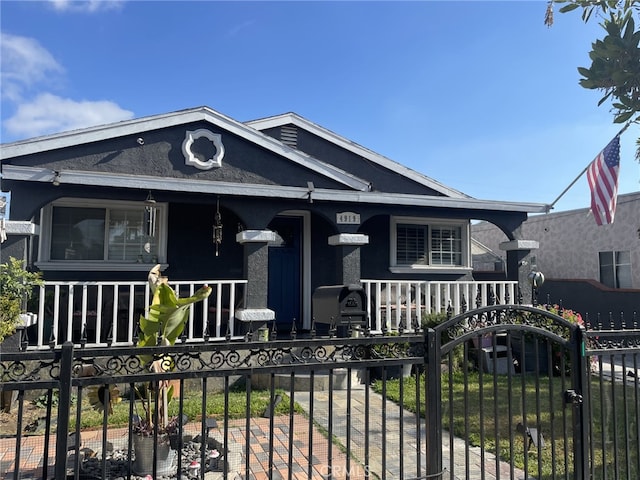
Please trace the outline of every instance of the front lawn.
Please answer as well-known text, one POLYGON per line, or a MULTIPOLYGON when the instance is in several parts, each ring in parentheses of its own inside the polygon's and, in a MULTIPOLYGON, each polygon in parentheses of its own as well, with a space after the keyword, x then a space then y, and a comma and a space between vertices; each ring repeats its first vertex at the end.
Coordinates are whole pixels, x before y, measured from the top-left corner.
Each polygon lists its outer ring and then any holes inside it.
MULTIPOLYGON (((538 384, 533 375, 511 377, 511 384, 506 375, 493 376, 484 373, 481 383, 479 373, 457 373, 450 377, 442 375, 443 429, 452 432, 456 437, 468 439, 468 445, 483 448, 537 478, 565 478, 565 472, 573 472, 573 447, 572 406, 564 403, 564 391, 570 389, 570 379, 563 377, 541 377, 538 384), (544 448, 526 447, 525 435, 517 424, 524 424, 524 412, 526 412, 526 427, 539 427, 545 442, 544 448)), ((619 382, 613 385, 608 381, 601 382, 598 377, 592 377, 590 399, 592 424, 591 429, 592 478, 638 478, 639 466, 638 420, 640 404, 635 386, 619 382)), ((416 412, 415 377, 403 378, 403 401, 405 409, 416 412)), ((388 380, 386 387, 387 398, 398 403, 400 399, 400 380, 388 380)), ((424 393, 421 393, 420 412, 424 416, 424 393)), ((373 387, 379 394, 382 390, 381 382, 376 382, 373 387)), ((425 391, 424 376, 421 376, 420 388, 425 391)))

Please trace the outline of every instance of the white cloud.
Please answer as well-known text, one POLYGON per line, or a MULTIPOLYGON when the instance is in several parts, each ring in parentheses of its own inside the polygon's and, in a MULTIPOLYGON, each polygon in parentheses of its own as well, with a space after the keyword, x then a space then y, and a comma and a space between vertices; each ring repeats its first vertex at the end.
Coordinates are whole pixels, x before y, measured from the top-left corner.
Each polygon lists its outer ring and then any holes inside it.
POLYGON ((39 84, 50 81, 52 75, 64 73, 64 69, 47 50, 40 45, 36 39, 1 33, 0 37, 1 72, 0 77, 2 84, 2 98, 15 102, 20 101, 25 91, 39 84))
POLYGON ((46 92, 53 82, 59 82, 65 79, 65 70, 47 50, 33 38, 1 33, 1 48, 0 79, 2 83, 2 98, 5 115, 9 110, 6 106, 15 106, 13 116, 3 118, 3 131, 5 139, 30 137, 71 130, 133 118, 133 113, 120 107, 115 103, 107 100, 95 101, 87 100, 79 101, 46 92))
POLYGON ((121 108, 112 101, 77 101, 61 97, 48 93, 42 93, 31 101, 18 105, 16 113, 4 122, 4 126, 10 134, 23 137, 30 137, 83 128, 130 119, 133 117, 133 112, 121 108))
POLYGON ((120 9, 125 1, 123 0, 49 0, 55 10, 63 12, 69 11, 72 12, 78 12, 93 13, 101 11, 116 10, 120 9))

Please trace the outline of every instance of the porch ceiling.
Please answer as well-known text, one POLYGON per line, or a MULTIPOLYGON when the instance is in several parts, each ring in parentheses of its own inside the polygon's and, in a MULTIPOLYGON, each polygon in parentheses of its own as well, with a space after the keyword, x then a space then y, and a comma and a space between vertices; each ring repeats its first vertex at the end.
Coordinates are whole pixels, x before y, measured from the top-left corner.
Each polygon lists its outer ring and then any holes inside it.
MULTIPOLYGON (((308 188, 285 186, 223 182, 122 174, 64 170, 60 172, 60 183, 65 184, 183 192, 238 196, 307 200, 309 196, 308 188)), ((316 188, 313 192, 313 201, 320 201, 362 204, 398 205, 409 206, 508 212, 545 213, 549 211, 549 205, 545 204, 521 202, 509 202, 421 195, 324 189, 316 188)), ((51 183, 55 174, 51 169, 6 165, 3 168, 3 179, 10 180, 51 183)))

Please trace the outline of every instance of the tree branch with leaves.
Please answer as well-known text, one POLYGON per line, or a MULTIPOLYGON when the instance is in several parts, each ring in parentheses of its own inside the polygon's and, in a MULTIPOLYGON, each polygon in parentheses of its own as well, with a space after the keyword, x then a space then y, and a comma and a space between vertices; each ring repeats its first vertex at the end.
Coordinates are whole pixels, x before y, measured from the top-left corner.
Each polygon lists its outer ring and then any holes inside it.
MULTIPOLYGON (((634 16, 640 20, 640 1, 636 0, 548 0, 544 23, 550 27, 554 22, 554 4, 561 5, 560 14, 582 8, 582 19, 586 24, 594 15, 602 19, 601 26, 606 33, 604 37, 593 42, 589 55, 592 62, 590 68, 578 67, 578 72, 582 77, 579 82, 582 87, 601 91, 605 95, 598 101, 598 106, 610 100, 615 123, 640 123, 640 30, 637 30, 634 16)), ((640 161, 640 137, 636 141, 637 146, 636 160, 640 161)))

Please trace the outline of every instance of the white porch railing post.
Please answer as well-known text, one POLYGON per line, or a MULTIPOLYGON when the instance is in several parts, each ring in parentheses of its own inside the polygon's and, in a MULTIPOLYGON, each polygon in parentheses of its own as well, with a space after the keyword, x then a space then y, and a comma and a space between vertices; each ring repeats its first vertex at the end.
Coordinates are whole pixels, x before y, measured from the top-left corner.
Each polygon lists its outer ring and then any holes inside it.
POLYGON ((478 301, 481 306, 487 306, 490 292, 494 294, 498 303, 505 304, 508 291, 510 303, 514 303, 515 298, 513 293, 517 286, 517 282, 511 281, 457 281, 450 282, 403 280, 372 280, 366 279, 361 281, 368 298, 367 311, 371 320, 370 328, 373 333, 382 333, 384 320, 387 329, 397 330, 401 321, 405 321, 403 328, 412 329, 416 321, 420 324, 423 316, 428 313, 442 313, 446 312, 450 302, 454 315, 462 313, 464 299, 467 310, 475 309, 478 301))
POLYGON ((68 285, 68 294, 67 299, 68 297, 67 312, 67 324, 66 337, 63 341, 72 341, 73 325, 73 314, 74 292, 74 285, 68 285))
POLYGON ((95 332, 96 338, 96 342, 99 342, 101 338, 102 328, 102 322, 98 320, 102 318, 103 291, 103 284, 98 284, 97 287, 96 314, 96 327, 95 332))
MULTIPOLYGON (((85 348, 99 345, 104 346, 107 332, 111 332, 110 340, 113 344, 132 345, 134 333, 138 319, 138 311, 149 306, 151 295, 147 282, 83 282, 47 281, 39 290, 37 335, 32 340, 35 344, 29 345, 30 349, 48 349, 52 331, 55 339, 54 346, 58 346, 67 341, 80 342, 83 330, 87 334, 85 348), (64 309, 63 296, 67 303, 64 309), (108 293, 111 288, 112 294, 108 293)), ((204 303, 204 309, 191 309, 188 324, 188 341, 203 341, 207 327, 209 325, 209 339, 224 338, 228 332, 223 326, 228 324, 231 337, 235 337, 234 323, 237 300, 241 300, 236 289, 246 284, 247 280, 208 280, 206 281, 181 281, 171 283, 180 296, 193 295, 197 289, 206 283, 216 290, 215 303, 215 325, 210 325, 213 301, 204 303), (199 323, 202 319, 202 329, 199 323), (198 325, 197 332, 194 325, 198 325)))

